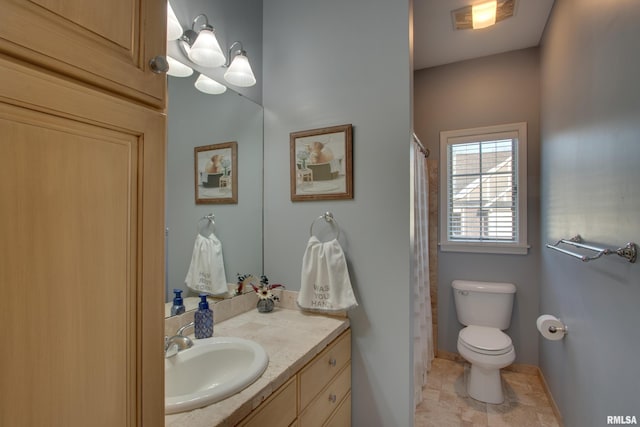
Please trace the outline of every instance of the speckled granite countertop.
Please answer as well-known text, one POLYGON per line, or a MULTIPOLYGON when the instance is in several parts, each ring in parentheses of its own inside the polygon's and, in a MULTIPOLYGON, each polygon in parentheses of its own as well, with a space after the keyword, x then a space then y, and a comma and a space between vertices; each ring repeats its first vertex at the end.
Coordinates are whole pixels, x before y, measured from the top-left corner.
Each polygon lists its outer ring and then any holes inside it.
POLYGON ((253 340, 261 344, 269 355, 269 364, 263 375, 251 385, 240 392, 224 400, 206 407, 182 413, 167 415, 165 421, 165 427, 195 427, 234 426, 313 358, 332 341, 350 326, 347 317, 334 317, 300 311, 292 306, 293 295, 284 295, 281 302, 272 313, 259 313, 255 308, 216 324, 214 328, 214 336, 234 336, 253 340))

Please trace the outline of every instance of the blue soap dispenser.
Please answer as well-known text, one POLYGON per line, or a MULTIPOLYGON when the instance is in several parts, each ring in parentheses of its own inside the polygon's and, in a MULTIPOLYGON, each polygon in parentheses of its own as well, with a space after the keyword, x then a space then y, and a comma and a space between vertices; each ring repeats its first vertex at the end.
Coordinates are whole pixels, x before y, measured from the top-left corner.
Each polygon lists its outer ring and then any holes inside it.
POLYGON ((183 291, 180 289, 174 289, 174 293, 175 295, 173 300, 173 304, 171 308, 171 314, 172 316, 182 314, 185 312, 185 308, 181 294, 183 291))
POLYGON ((199 308, 194 314, 194 320, 195 324, 194 328, 195 338, 200 339, 212 337, 213 333, 213 311, 209 307, 207 300, 207 294, 200 294, 201 301, 199 303, 199 308))

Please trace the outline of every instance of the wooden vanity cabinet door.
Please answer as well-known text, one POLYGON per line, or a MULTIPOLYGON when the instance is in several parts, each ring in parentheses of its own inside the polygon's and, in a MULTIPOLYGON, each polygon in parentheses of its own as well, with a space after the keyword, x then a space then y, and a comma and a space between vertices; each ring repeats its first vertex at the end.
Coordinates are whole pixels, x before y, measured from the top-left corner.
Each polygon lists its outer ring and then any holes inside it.
POLYGON ((166 75, 153 73, 148 61, 156 55, 166 55, 166 0, 2 0, 0 10, 0 52, 119 94, 164 109, 166 94, 166 75))
POLYGON ((0 292, 5 303, 0 311, 4 347, 0 354, 0 426, 97 427, 164 426, 163 310, 165 115, 0 57, 0 248, 0 292))
POLYGON ((271 396, 256 409, 249 417, 239 424, 240 427, 262 427, 266 426, 273 427, 288 427, 295 423, 296 413, 296 396, 297 384, 295 376, 284 385, 280 387, 273 396, 271 396))

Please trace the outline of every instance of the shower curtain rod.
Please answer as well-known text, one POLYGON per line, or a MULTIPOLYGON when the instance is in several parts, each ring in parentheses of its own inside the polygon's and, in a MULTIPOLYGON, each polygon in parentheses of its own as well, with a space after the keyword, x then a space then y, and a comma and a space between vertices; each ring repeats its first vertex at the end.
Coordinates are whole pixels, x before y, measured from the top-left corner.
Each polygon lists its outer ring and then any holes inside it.
POLYGON ((415 132, 412 133, 414 142, 416 142, 417 143, 420 150, 423 154, 424 156, 428 158, 430 153, 430 150, 424 146, 420 140, 417 136, 415 132))

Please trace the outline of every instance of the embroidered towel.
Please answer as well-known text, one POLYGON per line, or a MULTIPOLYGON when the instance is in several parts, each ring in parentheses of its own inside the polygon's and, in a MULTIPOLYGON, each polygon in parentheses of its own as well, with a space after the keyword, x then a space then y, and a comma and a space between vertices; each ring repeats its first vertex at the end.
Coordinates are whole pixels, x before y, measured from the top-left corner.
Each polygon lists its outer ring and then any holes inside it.
POLYGON ((207 238, 198 233, 195 242, 191 262, 185 281, 186 285, 191 289, 199 293, 205 293, 213 295, 217 295, 228 293, 228 290, 224 266, 221 243, 212 232, 207 238))
POLYGON ((302 309, 314 311, 333 312, 346 310, 357 306, 357 302, 353 293, 345 258, 343 251, 337 239, 326 242, 322 242, 312 235, 309 240, 303 257, 301 279, 301 288, 298 294, 297 304, 302 309))

